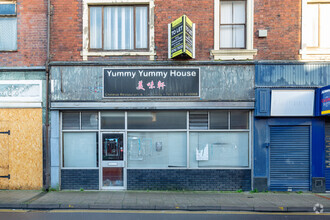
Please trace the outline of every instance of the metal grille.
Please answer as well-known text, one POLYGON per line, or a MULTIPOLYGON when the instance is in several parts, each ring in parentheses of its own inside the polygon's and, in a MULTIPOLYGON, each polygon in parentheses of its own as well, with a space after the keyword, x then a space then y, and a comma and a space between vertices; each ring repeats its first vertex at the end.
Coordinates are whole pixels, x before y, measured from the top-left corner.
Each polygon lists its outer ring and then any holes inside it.
POLYGON ((296 191, 300 190, 304 191, 308 191, 310 187, 310 130, 309 126, 275 126, 270 128, 270 189, 280 191, 296 191))

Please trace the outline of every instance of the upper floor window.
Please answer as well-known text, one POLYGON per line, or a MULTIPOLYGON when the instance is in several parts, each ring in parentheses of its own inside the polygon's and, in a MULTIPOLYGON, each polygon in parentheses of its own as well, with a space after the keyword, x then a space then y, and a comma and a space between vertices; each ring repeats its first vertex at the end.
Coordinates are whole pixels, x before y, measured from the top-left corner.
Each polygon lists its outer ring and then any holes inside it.
POLYGON ((104 6, 98 7, 93 6, 88 9, 90 9, 90 49, 103 50, 131 50, 148 49, 148 6, 104 6))
POLYGON ((253 49, 253 0, 214 0, 214 48, 211 52, 215 60, 242 60, 253 59, 253 56, 257 54, 257 50, 253 49))
POLYGON ((13 51, 17 50, 17 28, 16 3, 12 1, 0 1, 0 51, 13 51))
POLYGON ((330 18, 330 2, 326 3, 317 3, 311 2, 307 4, 307 14, 309 15, 309 19, 307 21, 307 36, 306 43, 308 48, 329 48, 330 50, 330 22, 329 24, 330 18))
POLYGON ((93 60, 100 58, 102 61, 105 57, 109 57, 109 59, 128 56, 143 56, 147 57, 151 60, 155 60, 154 27, 154 8, 155 10, 154 0, 82 0, 83 6, 83 46, 81 54, 84 60, 88 60, 91 56, 93 60))
POLYGON ((220 48, 245 48, 245 44, 246 14, 246 1, 221 1, 220 6, 220 48))
POLYGON ((302 48, 299 53, 302 55, 302 59, 313 60, 330 60, 330 22, 330 0, 303 0, 302 5, 302 48))

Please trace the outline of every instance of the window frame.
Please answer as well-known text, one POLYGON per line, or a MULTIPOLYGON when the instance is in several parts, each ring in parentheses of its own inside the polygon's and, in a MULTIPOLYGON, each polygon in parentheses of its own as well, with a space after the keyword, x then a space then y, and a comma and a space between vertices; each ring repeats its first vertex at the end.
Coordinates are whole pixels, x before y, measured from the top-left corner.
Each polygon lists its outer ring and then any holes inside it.
MULTIPOLYGON (((318 47, 308 47, 307 44, 307 37, 306 32, 308 32, 307 26, 307 22, 309 19, 308 8, 307 10, 308 4, 318 4, 316 5, 325 4, 330 4, 330 0, 302 0, 302 18, 301 39, 301 48, 299 52, 300 56, 301 54, 301 59, 306 60, 330 60, 330 48, 324 48, 320 47, 320 14, 318 14, 318 47)), ((318 11, 320 12, 320 7, 318 7, 318 11)))
POLYGON ((154 17, 153 17, 155 5, 154 4, 154 0, 83 0, 82 5, 83 3, 83 19, 82 23, 83 27, 82 26, 83 31, 82 38, 83 45, 82 46, 82 50, 80 54, 82 57, 83 61, 87 61, 89 57, 103 57, 134 56, 144 56, 149 57, 149 60, 155 60, 156 52, 155 53, 154 35, 155 37, 154 17), (134 6, 144 5, 148 6, 148 49, 128 50, 90 50, 89 45, 90 45, 89 40, 89 22, 90 24, 89 15, 89 6, 111 6, 113 5, 120 6, 136 5, 134 6))
POLYGON ((0 48, 0 52, 16 52, 18 49, 18 39, 17 34, 18 26, 17 9, 17 1, 15 0, 0 0, 0 5, 3 4, 11 4, 15 5, 15 14, 0 14, 0 19, 3 18, 16 18, 16 37, 15 48, 11 49, 4 49, 0 48))
POLYGON ((124 51, 149 51, 150 43, 149 44, 150 38, 149 39, 150 31, 149 15, 150 13, 149 5, 145 4, 140 4, 136 5, 130 4, 124 5, 116 4, 113 4, 109 5, 89 5, 88 8, 88 22, 89 20, 88 27, 88 35, 89 40, 91 36, 90 23, 90 8, 93 7, 102 7, 102 48, 98 49, 99 48, 91 48, 90 45, 90 39, 88 42, 88 50, 92 52, 98 52, 107 51, 111 52, 124 51), (133 7, 133 23, 134 27, 133 30, 134 34, 133 43, 133 49, 126 49, 108 50, 104 49, 104 8, 107 7, 111 7, 111 6, 132 7, 133 7), (138 7, 147 7, 147 48, 136 48, 136 16, 135 18, 136 12, 136 8, 138 7))
MULTIPOLYGON (((100 145, 100 138, 102 133, 107 132, 120 132, 124 133, 127 142, 129 132, 130 133, 139 132, 141 133, 156 132, 182 132, 186 133, 187 142, 185 147, 187 156, 186 161, 187 163, 185 167, 170 167, 166 168, 154 167, 129 167, 127 163, 126 169, 177 169, 224 169, 251 169, 252 165, 252 153, 253 139, 252 135, 253 129, 253 119, 252 115, 253 111, 250 109, 215 109, 191 110, 179 109, 173 111, 182 111, 185 112, 186 122, 186 128, 182 129, 128 129, 127 125, 128 123, 127 113, 135 110, 122 110, 125 114, 125 129, 101 129, 101 113, 112 111, 110 110, 94 110, 69 110, 60 112, 60 169, 100 169, 100 157, 99 153, 100 145), (237 133, 241 132, 248 133, 248 166, 223 166, 201 167, 191 167, 190 158, 190 133, 209 133, 207 132, 215 133, 213 132, 226 133, 237 133), (97 161, 97 167, 63 167, 64 154, 64 144, 63 133, 73 133, 75 132, 80 133, 88 133, 93 132, 97 133, 98 137, 97 150, 98 154, 97 161), (228 121, 228 129, 214 129, 210 128, 210 111, 221 111, 223 110, 227 111, 228 121), (192 111, 206 112, 208 116, 208 122, 207 129, 190 129, 189 115, 192 111), (232 129, 230 125, 230 111, 247 111, 248 122, 247 129, 232 129), (98 123, 97 128, 88 130, 81 130, 82 126, 81 115, 85 112, 97 112, 98 118, 98 123), (80 113, 80 129, 62 129, 63 125, 63 113, 80 113)), ((156 110, 158 111, 173 112, 172 110, 156 110)), ((128 158, 126 153, 125 159, 128 164, 128 158)), ((155 110, 142 110, 144 111, 151 112, 155 110)), ((113 110, 114 112, 118 112, 118 110, 113 110)))
MULTIPOLYGON (((247 29, 247 1, 241 0, 223 0, 221 1, 220 0, 219 15, 220 15, 219 18, 219 49, 223 50, 230 49, 246 49, 246 45, 247 45, 246 41, 247 37, 246 35, 247 29), (245 23, 234 23, 222 24, 221 21, 221 2, 235 2, 236 1, 244 1, 245 3, 245 23), (230 25, 234 26, 239 25, 244 25, 244 46, 242 47, 222 47, 220 46, 221 42, 220 34, 221 26, 226 26, 230 25)), ((232 10, 233 12, 233 7, 232 10)))
POLYGON ((254 0, 246 0, 246 12, 245 17, 246 15, 245 42, 245 48, 220 48, 220 5, 222 0, 214 0, 214 46, 213 50, 209 53, 214 57, 214 60, 252 60, 257 53, 257 49, 253 49, 253 39, 254 35, 253 26, 254 4, 254 0))

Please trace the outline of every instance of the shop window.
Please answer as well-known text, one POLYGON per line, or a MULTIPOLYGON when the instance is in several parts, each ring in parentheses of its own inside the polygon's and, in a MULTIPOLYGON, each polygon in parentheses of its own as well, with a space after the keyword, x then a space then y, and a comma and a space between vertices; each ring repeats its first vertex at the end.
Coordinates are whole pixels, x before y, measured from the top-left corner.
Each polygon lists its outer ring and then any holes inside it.
POLYGON ((230 110, 232 111, 224 110, 216 110, 212 111, 191 111, 189 114, 189 130, 217 130, 215 129, 223 130, 228 130, 241 129, 245 130, 249 129, 249 111, 239 110, 230 110))
POLYGON ((98 132, 92 132, 89 130, 98 130, 98 112, 89 112, 62 112, 62 149, 63 157, 62 166, 67 168, 68 167, 78 167, 82 168, 89 167, 98 167, 98 132))
POLYGON ((144 111, 142 112, 128 112, 128 117, 127 121, 128 125, 128 129, 186 129, 187 126, 186 121, 186 112, 182 111, 165 112, 161 111, 154 112, 148 111, 144 111))
POLYGON ((127 141, 128 143, 128 167, 141 168, 160 168, 183 167, 187 167, 187 137, 186 132, 129 132, 127 141))
POLYGON ((16 5, 16 1, 8 1, 0 0, 0 51, 16 51, 17 49, 17 18, 16 5))
POLYGON ((101 129, 125 129, 125 112, 101 112, 101 129))
POLYGON ((249 126, 249 111, 241 110, 214 110, 212 111, 191 111, 189 114, 189 126, 190 130, 189 135, 189 156, 190 160, 189 167, 193 168, 206 167, 249 167, 249 133, 250 135, 249 126), (220 130, 216 132, 215 130, 220 130))
POLYGON ((214 0, 214 50, 211 51, 211 55, 213 55, 215 60, 240 60, 253 59, 253 56, 257 54, 257 50, 253 49, 253 0, 246 0, 242 1, 234 0, 229 1, 225 0, 214 0))
POLYGON ((228 129, 229 127, 228 120, 229 116, 228 113, 230 112, 223 110, 225 111, 211 111, 210 114, 210 129, 228 129))
POLYGON ((329 22, 330 18, 330 1, 312 0, 303 0, 302 21, 302 50, 300 51, 303 59, 313 59, 330 60, 330 40, 329 42, 330 34, 330 26, 329 22))
POLYGON ((117 0, 83 0, 83 50, 81 54, 83 56, 83 60, 88 60, 89 56, 97 57, 112 56, 149 56, 150 60, 154 60, 155 50, 153 42, 154 36, 154 19, 153 15, 154 7, 154 0, 141 0, 137 1, 133 0, 121 0, 120 2, 117 0))
POLYGON ((249 155, 249 132, 191 132, 189 137, 190 147, 190 168, 207 167, 249 167, 249 160, 248 162, 249 155))
POLYGON ((111 50, 129 50, 148 49, 148 6, 92 6, 90 9, 90 49, 111 50))
POLYGON ((98 167, 97 160, 97 140, 98 140, 96 132, 79 132, 77 133, 69 132, 67 133, 63 133, 63 167, 98 167))
POLYGON ((249 125, 249 118, 248 111, 240 111, 236 110, 238 111, 231 111, 230 114, 230 128, 233 129, 248 129, 249 125))
POLYGON ((62 129, 65 130, 94 130, 98 129, 98 113, 96 112, 63 112, 62 115, 62 129))

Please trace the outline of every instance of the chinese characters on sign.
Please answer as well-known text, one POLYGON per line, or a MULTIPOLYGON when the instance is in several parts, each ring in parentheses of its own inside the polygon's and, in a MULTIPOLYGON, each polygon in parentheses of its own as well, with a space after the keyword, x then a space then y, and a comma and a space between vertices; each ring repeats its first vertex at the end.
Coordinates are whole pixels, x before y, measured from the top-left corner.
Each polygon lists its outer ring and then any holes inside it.
POLYGON ((104 97, 148 97, 171 96, 199 96, 199 68, 148 68, 124 69, 110 68, 108 69, 104 69, 103 75, 104 79, 104 97))

